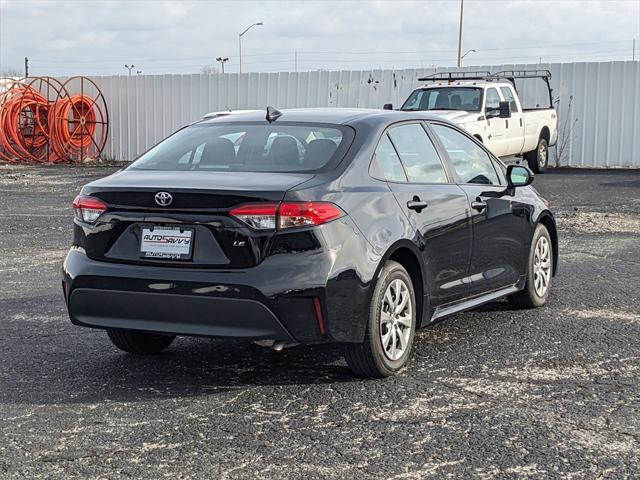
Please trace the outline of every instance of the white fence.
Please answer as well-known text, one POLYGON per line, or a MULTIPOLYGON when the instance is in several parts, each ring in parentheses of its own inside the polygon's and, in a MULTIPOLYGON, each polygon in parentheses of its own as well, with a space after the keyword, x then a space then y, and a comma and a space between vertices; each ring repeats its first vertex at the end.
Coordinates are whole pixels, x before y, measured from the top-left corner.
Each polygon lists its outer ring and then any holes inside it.
MULTIPOLYGON (((435 72, 430 69, 407 70, 334 71, 263 73, 212 75, 109 76, 93 78, 103 91, 108 103, 111 126, 105 154, 109 158, 131 160, 183 125, 200 119, 205 113, 218 110, 264 108, 269 104, 279 108, 308 107, 348 107, 381 108, 384 103, 400 104, 418 84, 417 77, 435 72)), ((640 167, 640 62, 616 62, 483 66, 469 68, 464 70, 549 69, 552 73, 553 94, 559 113, 559 134, 563 152, 559 160, 560 165, 586 167, 640 167)), ((520 92, 525 104, 549 102, 543 81, 530 81, 520 92)))

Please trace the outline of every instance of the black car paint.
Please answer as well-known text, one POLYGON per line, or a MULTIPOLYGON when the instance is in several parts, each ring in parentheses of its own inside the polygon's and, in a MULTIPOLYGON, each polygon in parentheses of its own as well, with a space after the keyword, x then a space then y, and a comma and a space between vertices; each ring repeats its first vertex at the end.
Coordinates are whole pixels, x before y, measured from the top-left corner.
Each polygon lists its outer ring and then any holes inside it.
MULTIPOLYGON (((413 278, 418 296, 419 324, 429 324, 436 309, 454 313, 456 306, 508 286, 523 288, 530 241, 537 223, 543 220, 549 226, 557 253, 554 218, 544 202, 530 186, 510 190, 507 186, 461 185, 454 183, 441 185, 399 184, 377 179, 370 174, 371 161, 379 139, 389 126, 402 122, 438 122, 443 121, 431 114, 402 112, 317 109, 284 111, 283 120, 346 124, 356 132, 346 155, 329 169, 315 173, 270 173, 214 174, 215 182, 203 172, 162 172, 126 170, 83 187, 82 193, 102 198, 110 207, 94 227, 75 220, 73 246, 63 266, 63 279, 72 322, 91 327, 127 326, 126 320, 111 324, 107 313, 90 317, 79 315, 75 308, 74 291, 85 296, 84 308, 105 291, 140 293, 135 301, 146 304, 174 295, 178 298, 210 298, 217 303, 183 313, 178 321, 191 322, 190 316, 211 317, 210 306, 223 313, 226 304, 216 299, 257 301, 275 316, 285 331, 281 336, 277 326, 267 331, 247 325, 186 329, 174 333, 255 338, 274 338, 305 343, 326 342, 358 342, 363 340, 373 286, 383 264, 390 258, 402 259, 413 278), (196 248, 193 263, 159 261, 119 256, 116 238, 137 238, 134 230, 122 236, 125 229, 144 224, 188 225, 203 230, 195 238, 212 234, 226 252, 234 251, 233 242, 246 242, 234 260, 218 252, 212 259, 196 248), (268 233, 254 232, 226 214, 232 205, 253 201, 330 201, 342 208, 346 215, 323 226, 268 233), (160 190, 170 190, 177 202, 168 209, 153 205, 153 195, 160 190), (314 296, 321 299, 325 331, 321 331, 311 303, 314 296), (417 197, 429 205, 419 212, 407 208, 407 202, 417 197), (472 209, 470 203, 480 197, 488 205, 481 213, 472 209), (216 184, 217 197, 209 197, 212 182, 216 184)), ((165 332, 172 332, 167 325, 131 323, 129 328, 165 332)), ((243 121, 265 121, 256 114, 239 115, 243 121)), ((434 141, 450 176, 446 151, 434 141)))

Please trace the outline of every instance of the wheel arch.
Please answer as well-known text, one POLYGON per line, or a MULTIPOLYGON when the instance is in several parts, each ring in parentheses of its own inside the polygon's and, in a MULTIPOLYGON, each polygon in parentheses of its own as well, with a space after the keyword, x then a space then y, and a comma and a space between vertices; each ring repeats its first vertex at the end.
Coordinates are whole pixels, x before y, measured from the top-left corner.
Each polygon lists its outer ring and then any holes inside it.
POLYGON ((540 139, 544 138, 546 140, 547 144, 548 145, 549 145, 551 137, 550 130, 548 126, 547 125, 543 125, 540 131, 538 138, 540 139))
POLYGON ((539 216, 537 224, 541 224, 545 226, 548 231, 551 238, 553 253, 553 276, 555 276, 557 271, 558 257, 558 236, 557 227, 554 219, 551 213, 547 211, 545 211, 539 216))
POLYGON ((414 244, 408 240, 400 240, 389 247, 387 251, 380 261, 374 278, 377 280, 384 265, 387 261, 391 260, 401 264, 407 271, 412 281, 416 296, 416 308, 417 312, 416 325, 422 326, 425 315, 425 274, 420 252, 414 244))

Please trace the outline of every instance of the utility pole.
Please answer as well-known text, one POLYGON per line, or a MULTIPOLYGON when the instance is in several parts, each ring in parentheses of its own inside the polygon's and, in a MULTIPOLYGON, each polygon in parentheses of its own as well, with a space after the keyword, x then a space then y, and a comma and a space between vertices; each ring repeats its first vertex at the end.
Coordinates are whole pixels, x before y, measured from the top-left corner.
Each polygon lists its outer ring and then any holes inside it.
POLYGON ((26 79, 29 75, 29 62, 28 57, 25 57, 24 60, 24 75, 26 79))
POLYGON ((298 70, 297 52, 298 51, 294 51, 294 69, 296 73, 298 70))
POLYGON ((130 65, 125 64, 124 67, 128 69, 128 73, 129 77, 131 77, 131 73, 132 71, 135 67, 136 66, 132 64, 130 65))
POLYGON ((252 24, 239 34, 238 39, 239 37, 239 73, 242 73, 242 36, 248 32, 251 28, 255 26, 260 26, 264 24, 262 22, 258 22, 253 24, 252 24))
POLYGON ((464 0, 460 0, 460 16, 459 27, 458 50, 458 60, 457 65, 459 69, 462 65, 462 61, 463 27, 464 4, 464 0))
POLYGON ((225 72, 224 65, 229 59, 228 57, 217 57, 216 60, 217 61, 221 63, 221 71, 223 75, 225 72))
POLYGON ((633 42, 632 53, 632 60, 635 61, 636 42, 636 40, 634 37, 632 44, 633 42))

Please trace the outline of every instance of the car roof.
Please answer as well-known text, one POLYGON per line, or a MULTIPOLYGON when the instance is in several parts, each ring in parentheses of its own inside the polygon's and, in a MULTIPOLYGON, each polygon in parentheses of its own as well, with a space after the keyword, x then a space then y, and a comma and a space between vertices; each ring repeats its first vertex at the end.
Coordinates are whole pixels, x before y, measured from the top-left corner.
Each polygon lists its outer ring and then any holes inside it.
MULTIPOLYGON (((339 108, 324 107, 320 108, 308 108, 286 109, 279 110, 283 114, 275 122, 290 122, 339 124, 350 125, 365 120, 369 122, 390 123, 406 120, 442 120, 438 115, 417 111, 408 112, 404 111, 375 109, 339 108)), ((266 121, 266 110, 256 110, 243 113, 222 116, 201 121, 200 124, 247 122, 257 122, 266 121)))

